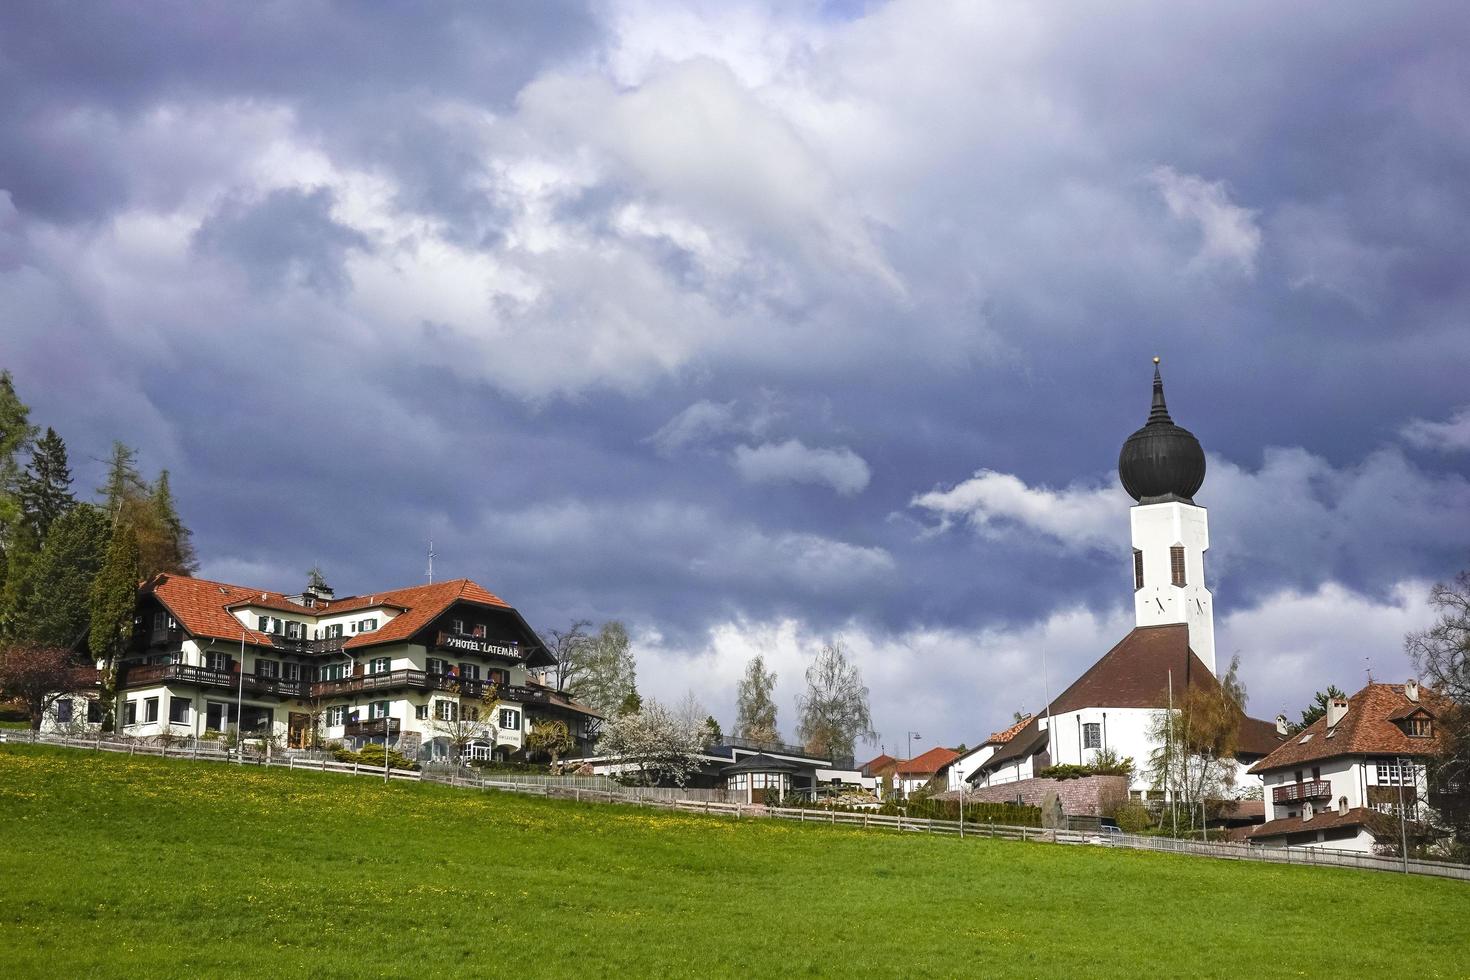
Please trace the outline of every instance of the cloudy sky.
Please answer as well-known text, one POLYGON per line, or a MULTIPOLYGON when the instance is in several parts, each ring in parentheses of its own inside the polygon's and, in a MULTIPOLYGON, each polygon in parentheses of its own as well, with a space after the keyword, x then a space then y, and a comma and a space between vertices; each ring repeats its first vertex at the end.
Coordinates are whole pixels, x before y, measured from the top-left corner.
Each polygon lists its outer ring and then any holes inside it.
POLYGON ((1056 692, 1132 625, 1127 504, 1114 470, 1119 444, 1147 415, 1152 354, 1162 355, 1172 411, 1206 446, 1218 650, 1240 655, 1254 715, 1296 712, 1318 687, 1406 676, 1402 633, 1427 624, 1425 589, 1470 563, 1470 180, 1470 24, 1459 4, 1019 4, 894 3, 434 5, 174 3, 0 4, 0 349, 39 422, 63 433, 86 488, 113 438, 135 443, 148 470, 169 467, 210 578, 290 590, 319 562, 340 592, 420 583, 432 537, 438 577, 473 576, 548 628, 578 617, 624 620, 637 638, 641 690, 672 699, 692 688, 728 726, 736 677, 757 650, 774 661, 787 736, 804 666, 824 639, 839 638, 861 663, 885 745, 975 742, 1019 709, 1041 706, 1044 653, 1056 692))

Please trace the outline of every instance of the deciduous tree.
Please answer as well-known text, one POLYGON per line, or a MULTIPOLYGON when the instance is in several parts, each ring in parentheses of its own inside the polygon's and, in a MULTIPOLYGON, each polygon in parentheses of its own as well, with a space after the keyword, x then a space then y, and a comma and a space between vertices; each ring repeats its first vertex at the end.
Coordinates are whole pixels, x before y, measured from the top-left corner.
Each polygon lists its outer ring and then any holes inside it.
POLYGON ((682 787, 698 771, 704 744, 703 723, 691 725, 677 714, 650 698, 640 711, 615 717, 604 728, 598 748, 631 768, 632 780, 642 786, 666 780, 682 787))
POLYGON ((867 687, 863 684, 859 668, 849 661, 841 645, 829 641, 806 671, 806 692, 797 700, 800 719, 798 736, 809 751, 821 756, 835 758, 853 755, 856 741, 860 737, 871 744, 876 741, 877 735, 872 726, 867 687))
POLYGON ((605 716, 615 714, 636 690, 636 666, 628 633, 620 621, 608 621, 594 635, 585 634, 586 623, 578 620, 564 633, 551 632, 551 646, 554 651, 561 635, 562 654, 571 658, 561 681, 563 691, 605 716))
POLYGON ((576 745, 566 722, 556 719, 540 719, 533 722, 527 737, 527 745, 533 752, 548 754, 553 765, 559 761, 561 755, 571 750, 576 745))
POLYGON ((1422 679, 1435 691, 1450 700, 1452 708, 1434 721, 1439 749, 1428 768, 1430 803, 1438 813, 1439 821, 1452 831, 1457 856, 1470 859, 1470 570, 1462 571, 1451 584, 1435 584, 1428 599, 1440 616, 1430 628, 1406 635, 1405 648, 1422 679))
POLYGON ((71 692, 78 684, 78 666, 72 653, 65 648, 31 643, 17 643, 0 648, 0 697, 21 702, 27 707, 31 730, 38 730, 44 717, 58 698, 71 692))
POLYGON ((734 735, 759 743, 773 743, 781 741, 777 725, 777 707, 773 699, 773 692, 776 679, 775 673, 767 669, 763 656, 757 653, 749 662, 738 686, 736 699, 737 713, 734 735))
POLYGON ((1246 699, 1245 688, 1238 675, 1239 658, 1235 657, 1217 685, 1207 689, 1202 686, 1189 686, 1171 711, 1166 708, 1155 712, 1148 728, 1148 737, 1158 746, 1149 759, 1149 771, 1155 788, 1167 791, 1172 799, 1181 805, 1191 827, 1203 802, 1225 798, 1234 786, 1238 737, 1246 699))

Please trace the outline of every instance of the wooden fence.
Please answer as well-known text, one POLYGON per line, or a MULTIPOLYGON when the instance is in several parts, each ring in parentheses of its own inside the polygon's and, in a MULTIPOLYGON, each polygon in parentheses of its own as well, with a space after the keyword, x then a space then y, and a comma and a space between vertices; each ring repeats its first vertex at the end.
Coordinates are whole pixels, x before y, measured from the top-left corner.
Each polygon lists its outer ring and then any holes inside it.
POLYGON ((598 777, 545 777, 537 779, 515 774, 482 776, 466 770, 430 771, 391 769, 324 759, 299 759, 295 756, 231 755, 219 748, 201 749, 202 744, 169 747, 130 741, 40 735, 30 732, 0 730, 0 743, 43 744, 98 751, 269 766, 410 781, 430 782, 457 787, 508 792, 593 803, 618 803, 690 813, 727 816, 732 819, 784 819, 798 822, 878 831, 1112 847, 1224 859, 1270 863, 1342 867, 1442 877, 1470 881, 1470 865, 1395 857, 1314 847, 1267 847, 1238 843, 1203 842, 1155 836, 1114 834, 1062 829, 1055 830, 874 813, 753 805, 708 798, 691 798, 688 790, 595 784, 598 777))

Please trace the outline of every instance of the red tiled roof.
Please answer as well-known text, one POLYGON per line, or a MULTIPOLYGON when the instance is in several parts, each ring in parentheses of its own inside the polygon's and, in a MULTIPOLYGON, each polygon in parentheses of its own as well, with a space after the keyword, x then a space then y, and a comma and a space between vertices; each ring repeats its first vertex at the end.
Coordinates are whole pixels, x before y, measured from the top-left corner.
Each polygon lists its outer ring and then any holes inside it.
POLYGON ((881 775, 895 767, 899 760, 885 753, 878 756, 861 766, 860 770, 863 775, 871 777, 881 775))
POLYGON ((1403 685, 1371 683, 1350 697, 1348 711, 1330 735, 1325 715, 1302 731, 1292 736, 1249 770, 1253 773, 1261 773, 1345 755, 1387 754, 1417 756, 1433 754, 1441 746, 1439 730, 1431 737, 1409 737, 1393 720, 1411 713, 1406 708, 1421 709, 1433 717, 1443 717, 1450 706, 1449 700, 1421 684, 1419 703, 1411 702, 1405 694, 1403 685))
POLYGON ((1251 828, 1248 837, 1253 840, 1283 836, 1294 833, 1364 825, 1369 821, 1372 811, 1366 808, 1352 808, 1341 814, 1334 808, 1317 811, 1311 820, 1305 820, 1300 817, 1288 817, 1276 819, 1251 828))
POLYGON ((935 747, 917 757, 901 762, 897 766, 896 773, 901 776, 916 775, 932 775, 959 758, 958 754, 947 748, 941 747, 935 747))
POLYGON ((260 646, 272 646, 271 636, 242 625, 229 609, 252 605, 311 616, 327 616, 359 609, 394 607, 403 610, 375 632, 356 634, 343 644, 350 649, 405 640, 417 633, 455 602, 462 601, 511 609, 502 599, 467 578, 383 592, 369 596, 349 597, 311 608, 292 603, 282 594, 184 576, 161 574, 147 584, 142 592, 154 595, 189 634, 224 639, 239 639, 243 631, 247 643, 260 646))
POLYGON ((985 741, 981 743, 981 747, 988 745, 1002 745, 1008 743, 1028 725, 1034 715, 1028 713, 1008 728, 992 733, 985 741))

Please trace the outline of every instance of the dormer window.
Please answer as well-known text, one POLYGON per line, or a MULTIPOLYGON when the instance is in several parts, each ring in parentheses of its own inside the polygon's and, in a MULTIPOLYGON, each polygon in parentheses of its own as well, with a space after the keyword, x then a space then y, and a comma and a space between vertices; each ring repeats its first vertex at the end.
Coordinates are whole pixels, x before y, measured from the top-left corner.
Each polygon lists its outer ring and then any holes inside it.
POLYGON ((377 618, 369 618, 359 621, 356 625, 358 633, 375 631, 378 627, 378 622, 377 618))
POLYGON ((1432 720, 1426 716, 1406 718, 1405 727, 1406 733, 1411 737, 1427 738, 1433 736, 1432 720))
POLYGON ((1183 587, 1187 584, 1185 566, 1185 550, 1181 543, 1170 547, 1170 556, 1172 584, 1176 587, 1183 587))

